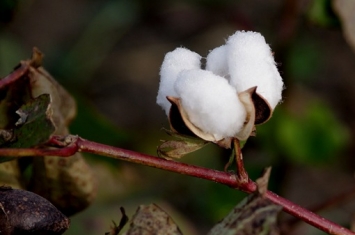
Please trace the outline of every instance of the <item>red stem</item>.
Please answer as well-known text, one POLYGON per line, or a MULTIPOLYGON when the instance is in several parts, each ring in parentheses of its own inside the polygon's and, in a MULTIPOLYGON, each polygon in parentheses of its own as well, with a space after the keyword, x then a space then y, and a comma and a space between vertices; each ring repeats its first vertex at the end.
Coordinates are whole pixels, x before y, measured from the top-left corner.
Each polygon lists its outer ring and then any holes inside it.
POLYGON ((140 164, 149 166, 174 172, 199 178, 205 179, 226 185, 241 190, 245 192, 250 193, 256 190, 256 185, 251 181, 244 183, 240 183, 237 179, 236 174, 227 173, 211 169, 190 165, 184 163, 168 160, 166 159, 139 153, 132 151, 106 145, 86 140, 79 138, 78 141, 79 150, 83 152, 91 153, 96 154, 140 164))
POLYGON ((0 79, 0 89, 15 81, 20 78, 28 71, 29 67, 30 66, 26 63, 25 62, 21 63, 19 68, 18 68, 7 76, 2 79, 0 79))
MULTIPOLYGON (((200 178, 205 179, 226 185, 233 188, 241 190, 248 193, 253 193, 256 189, 256 185, 253 181, 243 182, 239 181, 236 175, 229 173, 201 167, 190 165, 183 163, 167 160, 160 158, 139 153, 132 151, 106 145, 90 141, 77 137, 71 137, 72 142, 60 149, 0 149, 0 156, 12 156, 16 157, 21 156, 69 156, 78 151, 92 153, 99 155, 141 164, 178 173, 200 178)), ((355 235, 355 233, 328 220, 296 204, 285 199, 270 191, 268 191, 265 196, 273 202, 282 206, 284 211, 327 233, 335 235, 355 235)), ((50 142, 50 143, 63 146, 68 139, 68 138, 54 136, 50 142)))

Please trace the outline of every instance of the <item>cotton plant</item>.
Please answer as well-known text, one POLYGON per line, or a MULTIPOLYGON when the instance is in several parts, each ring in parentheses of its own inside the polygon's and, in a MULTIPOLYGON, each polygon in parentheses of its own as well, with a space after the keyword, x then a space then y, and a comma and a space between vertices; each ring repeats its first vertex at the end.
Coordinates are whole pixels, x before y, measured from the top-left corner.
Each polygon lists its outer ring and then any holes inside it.
POLYGON ((271 49, 261 34, 256 32, 238 31, 227 39, 225 44, 210 51, 206 58, 205 70, 201 67, 201 55, 184 48, 178 48, 166 54, 160 70, 160 84, 157 97, 157 102, 165 111, 169 119, 172 132, 197 137, 208 142, 212 142, 229 149, 233 140, 245 140, 255 132, 255 125, 264 123, 270 118, 276 106, 282 99, 283 82, 275 62, 271 49))

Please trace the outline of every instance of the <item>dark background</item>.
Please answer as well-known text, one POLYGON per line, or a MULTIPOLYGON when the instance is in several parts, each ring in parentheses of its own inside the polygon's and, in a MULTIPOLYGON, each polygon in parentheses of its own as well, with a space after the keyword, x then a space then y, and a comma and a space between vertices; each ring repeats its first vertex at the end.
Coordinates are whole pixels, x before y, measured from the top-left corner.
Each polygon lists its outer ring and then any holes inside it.
MULTIPOLYGON (((345 23, 353 25, 355 22, 340 20, 333 6, 337 1, 319 0, 251 1, 213 0, 173 1, 156 1, 32 0, 0 0, 0 77, 6 76, 20 60, 28 58, 31 54, 32 47, 37 46, 45 55, 44 66, 78 101, 78 117, 71 125, 71 132, 91 140, 154 155, 161 139, 169 139, 161 127, 169 127, 165 114, 155 102, 159 81, 159 69, 165 54, 179 46, 184 46, 204 56, 212 49, 223 44, 226 38, 237 30, 252 30, 262 33, 273 50, 286 87, 283 100, 269 122, 257 128, 257 137, 252 137, 247 143, 243 151, 246 164, 251 177, 255 179, 265 166, 273 166, 270 189, 299 204, 312 207, 353 188, 355 123, 353 118, 355 111, 355 55, 348 43, 351 37, 344 38, 345 23)), ((119 207, 124 206, 131 217, 140 204, 156 203, 170 214, 185 234, 204 234, 246 195, 221 185, 142 166, 86 155, 97 177, 99 188, 98 198, 90 208, 72 217, 72 227, 64 234, 103 234, 109 230, 111 220, 120 221, 119 207)), ((211 145, 182 159, 181 161, 222 170, 230 153, 211 145)), ((354 207, 350 200, 321 212, 325 217, 349 227, 354 214, 354 207)), ((301 225, 292 234, 323 234, 309 226, 301 225)), ((288 219, 283 215, 282 220, 288 219)))

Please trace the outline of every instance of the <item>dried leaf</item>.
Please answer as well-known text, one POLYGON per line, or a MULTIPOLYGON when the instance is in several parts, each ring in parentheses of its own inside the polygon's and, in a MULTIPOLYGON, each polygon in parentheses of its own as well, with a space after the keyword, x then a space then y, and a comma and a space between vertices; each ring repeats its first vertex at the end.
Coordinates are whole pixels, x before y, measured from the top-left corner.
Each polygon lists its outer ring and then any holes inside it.
POLYGON ((155 204, 151 204, 146 206, 145 205, 141 205, 136 212, 132 219, 129 230, 127 231, 126 235, 182 235, 181 231, 175 223, 169 216, 169 215, 155 204))
POLYGON ((342 23, 342 27, 344 35, 345 38, 355 52, 355 13, 354 15, 355 7, 355 1, 351 0, 334 0, 336 1, 332 1, 334 10, 338 15, 339 16, 342 23))
POLYGON ((123 207, 120 207, 120 212, 121 210, 122 216, 119 224, 118 227, 114 221, 112 221, 113 225, 110 230, 111 231, 104 234, 106 235, 118 235, 123 228, 125 226, 129 219, 127 215, 126 216, 125 211, 123 207))
MULTIPOLYGON (((41 144, 47 141, 50 136, 54 133, 55 127, 51 117, 50 102, 50 98, 48 94, 45 94, 31 100, 25 104, 20 107, 16 112, 20 117, 15 124, 14 129, 10 130, 1 130, 2 135, 4 140, 0 146, 6 147, 17 148, 24 148, 33 147, 41 144)), ((1 157, 0 162, 3 162, 12 160, 15 158, 7 157, 1 157)))
POLYGON ((193 142, 194 141, 182 140, 168 140, 170 141, 165 141, 159 146, 157 151, 159 156, 167 159, 176 158, 180 158, 187 154, 198 150, 205 146, 208 142, 203 141, 201 140, 193 142))
POLYGON ((36 146, 46 142, 49 138, 55 131, 55 127, 51 117, 50 100, 50 96, 47 94, 43 94, 32 100, 20 107, 21 108, 15 112, 19 114, 20 118, 16 123, 16 127, 14 130, 14 134, 16 141, 10 144, 10 147, 19 148, 23 148, 36 146))
POLYGON ((180 158, 187 154, 198 150, 205 146, 208 142, 196 137, 181 134, 170 130, 164 129, 165 132, 169 135, 178 139, 179 140, 171 140, 167 141, 163 140, 163 142, 157 149, 157 154, 161 157, 168 159, 176 158, 180 158))
POLYGON ((266 190, 268 179, 270 173, 270 169, 269 167, 261 178, 257 180, 259 189, 254 193, 246 198, 241 202, 220 222, 211 229, 208 235, 279 235, 279 230, 277 226, 277 216, 281 210, 282 207, 273 203, 264 196, 266 190))
MULTIPOLYGON (((76 106, 75 101, 72 96, 51 77, 41 66, 43 55, 37 48, 34 48, 31 60, 22 61, 12 73, 0 81, 0 124, 0 130, 2 130, 0 137, 0 143, 7 147, 28 147, 37 146, 48 140, 51 134, 61 135, 65 135, 69 134, 68 125, 75 116, 76 112, 76 106), (13 131, 13 136, 5 136, 13 131), (52 129, 55 125, 56 129, 52 129)), ((68 215, 73 214, 87 207, 94 200, 96 193, 96 182, 93 173, 79 152, 74 155, 66 158, 51 157, 37 158, 33 158, 33 167, 29 189, 34 191, 48 199, 60 209, 68 215)), ((4 172, 7 176, 10 171, 0 166, 0 175, 4 172)), ((6 180, 9 182, 15 181, 19 178, 14 174, 14 180, 6 180)), ((9 158, 1 157, 0 160, 9 160, 9 158)), ((14 168, 11 172, 17 172, 14 168)))
MULTIPOLYGON (((43 158, 33 158, 33 174, 31 178, 31 190, 48 199, 67 215, 72 215, 86 208, 94 199, 96 195, 96 181, 92 171, 80 153, 77 153, 70 157, 62 158, 50 156, 43 158)), ((65 135, 69 134, 68 126, 76 114, 76 103, 72 96, 61 86, 55 80, 43 67, 30 67, 27 75, 31 82, 31 94, 34 96, 45 93, 50 94, 51 100, 52 118, 57 128, 54 134, 59 135, 65 135)), ((34 54, 30 64, 40 56, 36 55, 38 51, 34 49, 34 54)))

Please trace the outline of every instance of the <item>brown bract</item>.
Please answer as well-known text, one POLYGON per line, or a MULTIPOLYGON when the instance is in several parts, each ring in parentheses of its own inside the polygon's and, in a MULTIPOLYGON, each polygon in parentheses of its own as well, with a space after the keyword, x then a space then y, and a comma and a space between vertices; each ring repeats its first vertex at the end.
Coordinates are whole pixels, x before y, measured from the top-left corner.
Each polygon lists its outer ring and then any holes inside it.
POLYGON ((264 123, 269 120, 272 114, 272 110, 270 106, 266 100, 256 92, 257 87, 253 87, 237 94, 240 100, 243 104, 245 108, 247 114, 243 125, 239 132, 234 136, 227 137, 222 139, 216 139, 213 133, 209 133, 205 132, 190 121, 188 114, 183 107, 180 98, 170 96, 166 96, 172 105, 169 114, 169 121, 171 130, 177 133, 185 135, 195 136, 207 141, 215 143, 222 147, 226 148, 230 148, 233 137, 240 140, 245 140, 249 138, 249 136, 253 135, 255 130, 255 125, 264 123))

